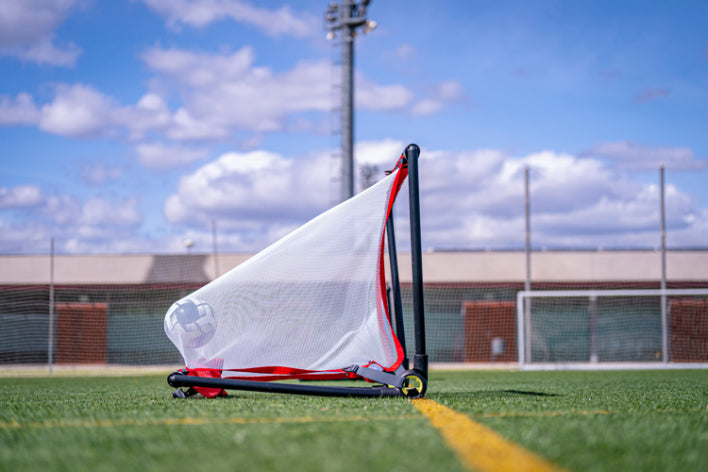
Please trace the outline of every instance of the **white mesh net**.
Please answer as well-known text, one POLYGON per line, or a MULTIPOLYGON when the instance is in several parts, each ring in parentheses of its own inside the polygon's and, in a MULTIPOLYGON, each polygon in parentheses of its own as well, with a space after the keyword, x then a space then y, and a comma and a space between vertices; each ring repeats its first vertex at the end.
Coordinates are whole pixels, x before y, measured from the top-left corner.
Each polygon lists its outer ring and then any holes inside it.
POLYGON ((372 187, 315 218, 232 270, 172 305, 165 317, 165 332, 181 353, 188 368, 212 368, 238 371, 268 367, 282 367, 312 371, 336 370, 355 365, 365 365, 374 362, 386 368, 396 368, 402 357, 400 346, 392 332, 385 306, 385 289, 382 277, 383 235, 390 202, 399 186, 397 178, 400 170, 396 170, 372 187))

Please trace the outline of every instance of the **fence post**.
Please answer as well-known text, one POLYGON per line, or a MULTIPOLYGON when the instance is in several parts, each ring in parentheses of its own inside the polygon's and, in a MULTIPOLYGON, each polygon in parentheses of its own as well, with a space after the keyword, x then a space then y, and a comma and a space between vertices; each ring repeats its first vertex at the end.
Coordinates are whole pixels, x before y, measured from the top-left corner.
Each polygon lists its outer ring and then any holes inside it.
POLYGON ((48 341, 48 371, 51 376, 53 373, 54 339, 54 320, 55 316, 54 309, 54 238, 51 238, 50 245, 50 254, 49 295, 49 318, 48 341))
POLYGON ((666 279, 666 233, 665 210, 664 170, 664 166, 660 166, 660 203, 661 225, 660 235, 661 239, 661 280, 660 284, 661 292, 661 312, 662 334, 662 360, 665 364, 669 362, 669 344, 667 302, 666 290, 667 286, 666 279))
MULTIPOLYGON (((531 241, 530 218, 530 170, 528 166, 525 168, 524 181, 525 209, 525 259, 526 269, 524 291, 529 292, 531 289, 531 241)), ((524 306, 524 332, 520 333, 526 338, 528 342, 524 344, 528 350, 523 353, 523 361, 530 362, 531 358, 531 299, 526 299, 524 306)))

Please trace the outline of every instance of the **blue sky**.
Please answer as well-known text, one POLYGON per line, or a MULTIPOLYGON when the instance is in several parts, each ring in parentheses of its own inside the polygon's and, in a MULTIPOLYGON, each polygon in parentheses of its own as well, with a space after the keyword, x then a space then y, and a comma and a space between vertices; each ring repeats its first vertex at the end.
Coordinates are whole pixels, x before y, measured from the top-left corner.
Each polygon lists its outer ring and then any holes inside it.
MULTIPOLYGON (((220 251, 255 252, 338 201, 335 121, 336 45, 326 40, 322 17, 328 1, 152 0, 0 0, 0 254, 47 253, 51 237, 61 253, 182 253, 187 237, 195 242, 194 252, 212 251, 212 224, 216 224, 220 251)), ((671 248, 708 247, 708 35, 706 2, 584 1, 461 1, 373 0, 367 15, 379 24, 373 32, 356 38, 355 166, 376 165, 382 172, 411 141, 421 145, 422 221, 425 247, 439 249, 522 249, 524 242, 523 173, 531 169, 532 242, 535 248, 656 248, 659 244, 659 166, 666 167, 667 244, 671 248)))

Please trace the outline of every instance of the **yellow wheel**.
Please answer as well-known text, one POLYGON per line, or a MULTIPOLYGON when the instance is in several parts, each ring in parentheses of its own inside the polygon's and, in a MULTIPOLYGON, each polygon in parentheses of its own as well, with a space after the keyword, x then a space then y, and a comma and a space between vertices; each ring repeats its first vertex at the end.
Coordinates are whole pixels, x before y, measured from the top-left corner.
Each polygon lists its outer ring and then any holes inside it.
POLYGON ((427 389, 427 381, 424 376, 417 371, 413 370, 403 371, 402 375, 404 378, 403 385, 400 390, 407 398, 416 398, 424 396, 427 389))

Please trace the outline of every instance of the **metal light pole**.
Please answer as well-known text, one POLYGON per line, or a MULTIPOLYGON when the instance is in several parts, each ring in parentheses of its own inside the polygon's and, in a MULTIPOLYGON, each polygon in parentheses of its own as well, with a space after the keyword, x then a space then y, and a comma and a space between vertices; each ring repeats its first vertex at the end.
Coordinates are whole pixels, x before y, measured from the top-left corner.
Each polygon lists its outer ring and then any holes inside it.
POLYGON ((667 300, 666 291, 667 287, 666 274, 666 231, 665 208, 665 196, 664 177, 665 171, 664 166, 660 166, 660 227, 661 249, 661 279, 660 283, 661 293, 661 297, 660 301, 661 305, 662 341, 662 361, 668 364, 670 352, 670 342, 668 330, 669 329, 668 320, 667 300))
POLYGON ((376 27, 376 22, 366 19, 366 11, 370 0, 363 0, 358 2, 351 0, 342 0, 341 3, 330 3, 325 13, 325 26, 329 31, 327 35, 327 39, 334 39, 337 30, 341 34, 342 40, 342 113, 341 117, 342 135, 342 202, 354 195, 353 135, 353 116, 354 86, 353 81, 354 59, 354 38, 359 27, 365 35, 376 27))

